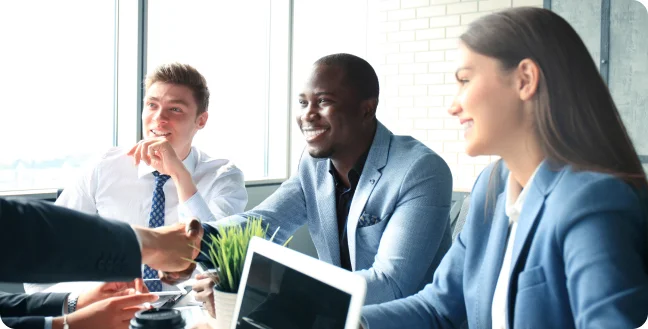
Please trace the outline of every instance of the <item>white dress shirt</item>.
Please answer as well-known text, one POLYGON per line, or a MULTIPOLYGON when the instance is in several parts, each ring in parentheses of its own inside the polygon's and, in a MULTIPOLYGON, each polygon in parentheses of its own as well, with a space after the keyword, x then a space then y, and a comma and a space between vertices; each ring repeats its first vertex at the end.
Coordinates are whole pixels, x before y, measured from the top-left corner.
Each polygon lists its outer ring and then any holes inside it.
MULTIPOLYGON (((529 188, 523 188, 515 181, 510 173, 507 180, 505 211, 508 217, 510 229, 504 258, 496 286, 493 299, 491 312, 492 320, 492 329, 506 329, 506 306, 508 291, 508 286, 510 275, 512 252, 513 246, 515 239, 517 224, 529 188)), ((530 187, 537 171, 537 167, 525 186, 530 187)))
MULTIPOLYGON (((56 201, 58 205, 107 218, 114 219, 132 224, 148 227, 149 217, 152 205, 152 198, 155 185, 154 169, 143 162, 136 166, 132 157, 126 155, 129 149, 111 148, 102 158, 76 181, 65 189, 56 201)), ((195 216, 202 221, 214 221, 235 214, 243 212, 248 200, 243 173, 231 161, 224 159, 213 159, 193 146, 189 154, 183 163, 191 175, 198 192, 184 202, 179 202, 177 190, 173 180, 169 179, 163 186, 165 197, 165 225, 171 225, 195 216)), ((26 292, 31 293, 45 289, 52 285, 41 285, 25 284, 26 292)))

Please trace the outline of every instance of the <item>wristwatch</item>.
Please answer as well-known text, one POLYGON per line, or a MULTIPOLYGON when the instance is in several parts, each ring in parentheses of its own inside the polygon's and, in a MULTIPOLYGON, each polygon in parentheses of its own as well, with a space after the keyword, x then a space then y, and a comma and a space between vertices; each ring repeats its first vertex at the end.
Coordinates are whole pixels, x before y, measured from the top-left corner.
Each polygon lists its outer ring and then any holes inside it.
POLYGON ((70 314, 76 311, 77 305, 78 300, 79 296, 78 294, 71 294, 68 296, 68 300, 67 304, 68 306, 67 313, 70 314))
POLYGON ((64 315, 63 318, 63 329, 70 329, 70 328, 67 322, 67 315, 64 315))

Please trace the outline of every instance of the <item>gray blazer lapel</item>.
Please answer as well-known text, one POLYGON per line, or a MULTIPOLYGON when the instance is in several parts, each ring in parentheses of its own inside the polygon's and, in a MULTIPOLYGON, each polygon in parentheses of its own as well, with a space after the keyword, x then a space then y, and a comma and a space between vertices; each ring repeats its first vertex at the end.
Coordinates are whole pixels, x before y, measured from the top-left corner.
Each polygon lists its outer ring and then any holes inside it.
POLYGON ((330 168, 330 160, 320 160, 317 164, 317 184, 316 191, 317 205, 320 221, 318 221, 324 235, 323 238, 328 249, 330 257, 330 263, 337 266, 341 265, 336 207, 335 192, 335 187, 333 178, 329 172, 330 168))
POLYGON ((366 160, 364 168, 359 181, 352 201, 347 219, 347 233, 350 259, 351 261, 352 270, 356 271, 356 240, 355 242, 358 221, 364 209, 368 199, 379 180, 382 174, 380 170, 386 166, 392 133, 378 121, 376 133, 366 160))

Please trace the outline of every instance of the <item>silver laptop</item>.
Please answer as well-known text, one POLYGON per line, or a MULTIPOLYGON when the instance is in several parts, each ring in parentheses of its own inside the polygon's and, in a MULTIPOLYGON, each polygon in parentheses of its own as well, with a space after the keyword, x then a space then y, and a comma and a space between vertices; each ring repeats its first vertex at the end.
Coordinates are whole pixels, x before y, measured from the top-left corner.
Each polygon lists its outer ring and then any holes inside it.
POLYGON ((353 273, 260 238, 254 238, 250 242, 233 317, 231 329, 357 329, 366 291, 366 283, 363 277, 353 273))

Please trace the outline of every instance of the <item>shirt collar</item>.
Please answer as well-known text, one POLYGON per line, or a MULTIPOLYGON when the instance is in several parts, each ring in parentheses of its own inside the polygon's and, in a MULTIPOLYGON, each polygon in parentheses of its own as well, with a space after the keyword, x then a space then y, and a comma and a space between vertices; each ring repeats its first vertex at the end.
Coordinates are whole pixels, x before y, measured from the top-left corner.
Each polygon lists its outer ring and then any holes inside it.
MULTIPOLYGON (((356 162, 348 174, 348 178, 351 186, 349 187, 354 188, 358 184, 360 177, 366 162, 368 156, 369 150, 367 150, 356 162)), ((330 166, 329 173, 332 175, 336 186, 338 185, 337 173, 335 168, 331 160, 329 158, 330 166)))
MULTIPOLYGON (((185 167, 189 172, 192 176, 196 166, 197 161, 196 156, 196 151, 194 147, 191 147, 189 155, 185 158, 182 162, 185 167)), ((141 161, 138 167, 138 178, 141 178, 149 174, 151 174, 156 170, 151 167, 142 161, 141 161)))
POLYGON ((527 183, 526 188, 522 188, 517 181, 515 181, 510 173, 509 173, 507 181, 506 194, 505 212, 509 219, 509 224, 516 222, 522 211, 523 204, 526 198, 529 189, 538 170, 539 165, 534 171, 527 183), (515 195, 518 195, 516 199, 514 201, 515 195))

